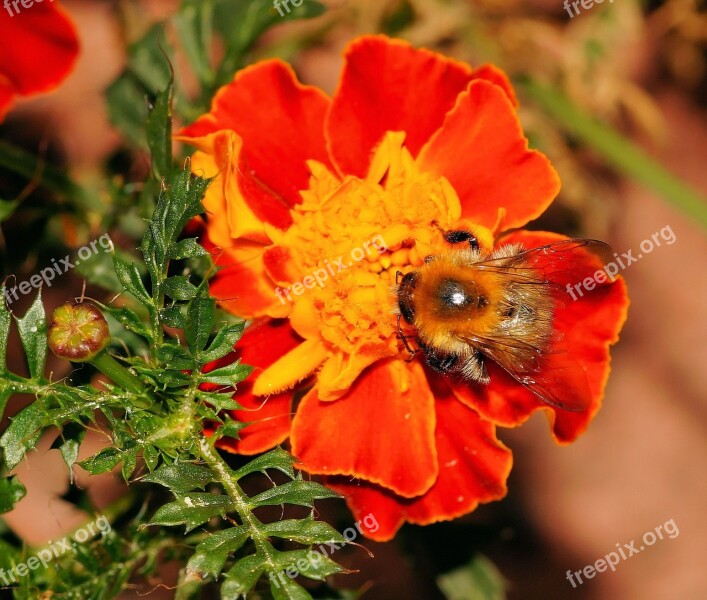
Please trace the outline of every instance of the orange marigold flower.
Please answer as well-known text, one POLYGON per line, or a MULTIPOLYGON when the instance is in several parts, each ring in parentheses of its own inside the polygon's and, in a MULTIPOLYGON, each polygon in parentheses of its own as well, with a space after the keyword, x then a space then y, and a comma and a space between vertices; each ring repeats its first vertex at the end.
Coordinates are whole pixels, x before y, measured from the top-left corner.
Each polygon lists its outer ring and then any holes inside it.
MULTIPOLYGON (((243 70, 215 96, 212 111, 184 129, 179 137, 198 148, 191 161, 195 172, 218 177, 206 195, 206 237, 221 267, 210 288, 225 308, 253 321, 235 352, 257 369, 236 396, 245 409, 235 416, 251 423, 240 438, 223 442, 228 449, 245 454, 258 453, 289 439, 304 471, 326 476, 328 485, 344 493, 356 517, 373 512, 381 527, 369 537, 390 540, 403 522, 426 524, 467 514, 479 504, 504 497, 512 459, 510 451, 496 438, 495 426, 517 426, 540 408, 549 414, 556 440, 568 443, 582 432, 599 408, 609 370, 609 346, 617 340, 628 303, 623 281, 609 283, 556 311, 554 327, 563 334, 572 355, 586 372, 593 401, 585 412, 569 412, 547 405, 498 369, 488 385, 471 384, 433 374, 420 360, 410 361, 397 333, 392 289, 397 274, 422 265, 425 257, 448 247, 440 231, 471 228, 484 249, 491 250, 503 231, 520 227, 543 212, 559 192, 559 178, 545 155, 529 149, 516 114, 517 101, 505 75, 491 65, 477 69, 381 35, 356 39, 346 50, 344 71, 334 98, 298 82, 291 68, 278 60, 266 60, 243 70), (308 389, 293 416, 293 394, 308 389)), ((502 239, 532 248, 564 238, 548 233, 517 231, 502 239)))
POLYGON ((28 96, 48 91, 58 86, 72 69, 79 52, 79 44, 73 24, 57 3, 52 2, 34 3, 26 8, 17 3, 6 3, 0 10, 0 122, 11 108, 15 96, 28 96))

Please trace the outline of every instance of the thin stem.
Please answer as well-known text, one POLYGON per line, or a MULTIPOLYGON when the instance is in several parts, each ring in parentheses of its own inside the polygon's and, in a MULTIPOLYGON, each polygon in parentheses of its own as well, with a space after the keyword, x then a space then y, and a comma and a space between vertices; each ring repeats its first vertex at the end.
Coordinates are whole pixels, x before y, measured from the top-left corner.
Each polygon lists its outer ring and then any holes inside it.
POLYGON ((247 496, 242 490, 236 480, 235 474, 211 444, 204 436, 200 436, 199 445, 201 456, 216 475, 229 497, 233 502, 242 523, 249 531, 257 550, 262 553, 273 572, 277 570, 273 554, 273 549, 266 537, 261 532, 260 527, 261 523, 252 512, 247 496))
POLYGON ((141 380, 121 365, 104 350, 89 362, 108 377, 120 387, 137 394, 141 394, 147 392, 141 380))
POLYGON ((700 224, 707 228, 707 199, 687 184, 670 172, 631 141, 610 127, 595 119, 578 108, 560 91, 527 79, 517 81, 517 86, 530 98, 549 114, 569 133, 601 155, 610 166, 648 187, 700 224))

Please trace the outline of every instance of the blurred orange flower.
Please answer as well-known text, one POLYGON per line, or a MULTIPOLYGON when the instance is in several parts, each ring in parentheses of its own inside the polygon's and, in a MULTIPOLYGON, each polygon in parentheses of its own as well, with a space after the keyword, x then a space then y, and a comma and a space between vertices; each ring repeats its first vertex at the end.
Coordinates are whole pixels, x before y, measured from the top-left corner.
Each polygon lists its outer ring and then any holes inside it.
MULTIPOLYGON (((494 247, 503 231, 520 227, 543 212, 559 192, 559 178, 544 154, 529 149, 516 114, 517 100, 505 75, 492 66, 475 68, 379 35, 356 39, 346 50, 343 76, 332 99, 316 88, 300 84, 289 66, 278 60, 263 61, 243 70, 214 99, 212 111, 181 131, 180 138, 198 148, 191 161, 195 172, 217 178, 206 195, 206 237, 221 267, 210 289, 226 309, 254 321, 233 355, 258 368, 235 397, 245 408, 234 415, 253 424, 244 429, 240 439, 222 442, 227 449, 246 454, 258 453, 289 439, 304 471, 326 476, 328 485, 344 493, 357 518, 372 512, 381 526, 371 538, 389 540, 404 522, 426 524, 467 514, 479 504, 504 497, 512 453, 496 438, 495 426, 517 426, 540 408, 549 414, 556 440, 567 443, 582 432, 599 408, 609 370, 609 346, 617 340, 628 303, 623 281, 600 286, 590 295, 557 310, 555 328, 563 333, 570 351, 587 373, 593 401, 586 412, 568 412, 547 405, 498 369, 487 387, 436 376, 420 361, 406 362, 407 354, 397 336, 392 290, 396 273, 422 265, 424 257, 449 247, 440 230, 471 229, 487 251, 494 247), (305 392, 293 419, 293 394, 305 392), (370 241, 388 251, 372 253, 370 241)), ((520 231, 504 236, 502 243, 519 242, 530 248, 564 239, 554 234, 520 231)))
POLYGON ((28 96, 48 91, 58 86, 72 69, 78 55, 79 47, 77 36, 73 24, 58 3, 51 2, 35 3, 25 8, 22 3, 5 3, 0 9, 0 121, 4 118, 11 107, 16 96, 28 96))

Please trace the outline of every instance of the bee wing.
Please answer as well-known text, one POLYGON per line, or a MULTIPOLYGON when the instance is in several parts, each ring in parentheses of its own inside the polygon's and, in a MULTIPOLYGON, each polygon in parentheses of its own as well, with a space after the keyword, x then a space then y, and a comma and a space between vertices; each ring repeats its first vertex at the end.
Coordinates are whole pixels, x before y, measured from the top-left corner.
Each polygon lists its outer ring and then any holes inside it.
MULTIPOLYGON (((515 380, 544 402, 555 407, 574 412, 586 411, 591 402, 591 394, 586 374, 583 368, 570 354, 558 347, 544 354, 538 349, 522 341, 478 336, 468 336, 463 339, 474 346, 485 356, 491 360, 515 380), (532 350, 532 358, 528 359, 528 350, 532 350)), ((558 346, 562 340, 557 340, 558 346)))
POLYGON ((489 256, 473 263, 475 269, 501 272, 513 277, 515 281, 522 283, 552 283, 563 286, 567 283, 575 284, 590 276, 614 259, 613 248, 604 242, 592 239, 569 239, 522 251, 506 257, 489 256))

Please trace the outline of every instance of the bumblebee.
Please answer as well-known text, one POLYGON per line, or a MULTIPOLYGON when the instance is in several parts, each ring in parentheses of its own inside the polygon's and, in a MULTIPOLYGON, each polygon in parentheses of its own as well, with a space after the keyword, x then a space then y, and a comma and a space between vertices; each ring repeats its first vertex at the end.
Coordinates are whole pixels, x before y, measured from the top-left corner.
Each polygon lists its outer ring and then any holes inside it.
POLYGON ((422 353, 430 368, 445 375, 456 374, 471 382, 487 384, 491 381, 489 362, 493 363, 547 404, 573 411, 586 410, 592 400, 585 371, 565 350, 564 341, 554 326, 555 310, 569 299, 557 280, 578 277, 578 264, 593 269, 601 268, 612 253, 611 247, 600 241, 588 239, 570 239, 527 250, 521 244, 507 244, 489 253, 481 250, 474 235, 467 231, 448 231, 442 235, 452 245, 464 243, 464 247, 451 249, 438 255, 428 256, 422 266, 405 274, 397 273, 398 334, 412 359, 418 352, 422 353), (416 330, 413 335, 404 335, 401 319, 416 330), (409 339, 413 339, 418 348, 411 347, 409 339))

